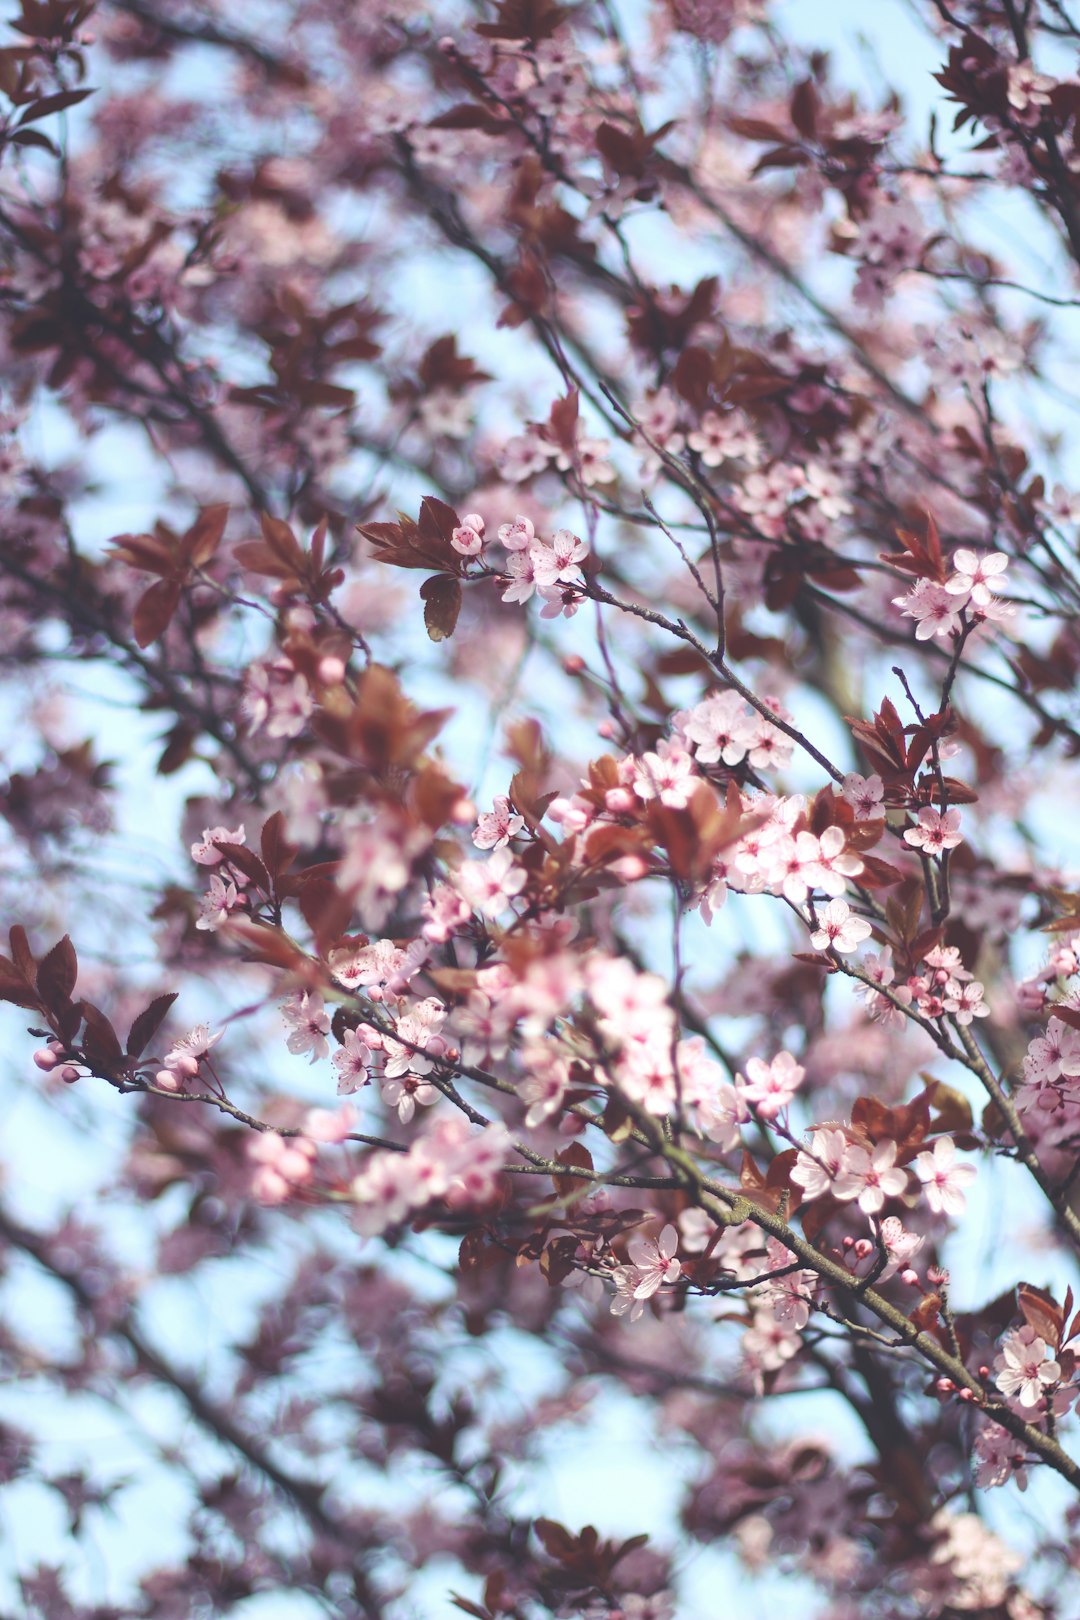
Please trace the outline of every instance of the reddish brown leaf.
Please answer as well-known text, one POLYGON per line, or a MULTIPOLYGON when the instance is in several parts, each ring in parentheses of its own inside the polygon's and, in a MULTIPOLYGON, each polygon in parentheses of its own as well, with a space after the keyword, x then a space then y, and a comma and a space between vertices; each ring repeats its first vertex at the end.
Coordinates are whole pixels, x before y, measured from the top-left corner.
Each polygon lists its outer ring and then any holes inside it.
POLYGON ((429 639, 437 643, 452 636, 458 620, 462 598, 461 583, 454 575, 436 574, 424 581, 420 588, 420 596, 424 603, 424 621, 429 639))
POLYGON ((177 997, 177 992, 170 992, 157 997, 135 1018, 131 1026, 127 1043, 127 1055, 133 1059, 139 1058, 157 1031, 177 997))
POLYGON ((77 977, 77 957, 69 936, 65 935, 41 960, 37 973, 37 988, 42 1003, 52 1011, 59 1011, 70 1001, 77 977))
POLYGON ((1027 1324, 1034 1329, 1035 1333, 1054 1349, 1060 1345, 1064 1324, 1064 1314, 1049 1292, 1022 1281, 1017 1287, 1017 1305, 1027 1324))
POLYGON ((161 579, 153 583, 141 597, 134 610, 133 625, 136 643, 141 648, 146 648, 165 633, 178 607, 181 594, 181 585, 176 579, 161 579))
POLYGON ((181 544, 181 555, 193 569, 204 567, 212 558, 221 542, 229 513, 229 504, 222 503, 208 506, 202 509, 197 519, 185 535, 181 544))

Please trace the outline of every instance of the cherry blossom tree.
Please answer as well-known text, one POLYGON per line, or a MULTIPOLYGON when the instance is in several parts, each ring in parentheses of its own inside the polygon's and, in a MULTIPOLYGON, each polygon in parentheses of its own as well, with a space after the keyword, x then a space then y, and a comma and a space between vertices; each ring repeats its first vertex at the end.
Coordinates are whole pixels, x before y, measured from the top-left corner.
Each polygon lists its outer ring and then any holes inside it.
POLYGON ((873 72, 829 51, 828 8, 755 0, 390 0, 18 0, 0 46, 0 478, 6 760, 1 788, 8 1114, 0 1205, 0 1359, 21 1405, 0 1411, 0 1505, 17 1551, 43 1522, 51 1544, 8 1568, 4 1611, 46 1620, 275 1614, 656 1620, 711 1612, 734 1566, 771 1607, 838 1620, 1067 1619, 1079 1610, 1080 854, 1076 841, 1080 570, 1074 339, 1080 299, 1080 22, 1069 0, 882 0, 873 72), (580 1519, 544 1494, 549 1468, 594 1455, 613 1401, 669 1490, 662 1521, 613 1481, 580 1519), (88 1411, 126 1437, 126 1473, 90 1444, 64 1461, 48 1426, 88 1411), (887 29, 904 23, 936 65, 929 83, 895 83, 887 29))

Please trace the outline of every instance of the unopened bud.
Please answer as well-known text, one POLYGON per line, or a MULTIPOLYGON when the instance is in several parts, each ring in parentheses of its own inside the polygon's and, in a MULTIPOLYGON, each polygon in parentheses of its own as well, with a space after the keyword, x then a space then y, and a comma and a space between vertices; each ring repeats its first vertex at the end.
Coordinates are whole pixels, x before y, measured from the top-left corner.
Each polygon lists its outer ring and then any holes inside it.
POLYGON ((643 857, 636 855, 628 855, 612 863, 610 870, 624 883, 630 883, 639 881, 649 873, 649 864, 643 857))
POLYGON ((165 1068, 155 1074, 155 1085, 160 1089, 168 1091, 180 1091, 180 1077, 173 1069, 165 1068))
POLYGON ((598 735, 608 741, 615 736, 615 727, 613 722, 609 719, 605 719, 599 723, 597 729, 598 735))
POLYGON ((871 1240, 863 1238, 858 1240, 855 1244, 855 1253, 860 1260, 867 1258, 873 1252, 875 1245, 871 1240))
POLYGON ((578 675, 584 672, 586 668, 586 664, 584 658, 579 655, 567 655, 563 661, 563 668, 565 673, 569 675, 578 675))
POLYGON ((945 1395, 953 1393, 956 1387, 953 1381, 947 1377, 941 1377, 936 1382, 935 1387, 940 1394, 945 1395))
POLYGON ((959 1399, 962 1401, 971 1402, 976 1399, 975 1392, 968 1387, 964 1387, 959 1390, 959 1399))
POLYGON ((77 1067, 71 1064, 67 1064, 59 1069, 58 1074, 59 1079, 65 1083, 72 1084, 80 1078, 80 1073, 77 1067))
POLYGON ((49 1046, 36 1050, 33 1054, 33 1061, 39 1069, 47 1072, 55 1068, 59 1060, 58 1055, 49 1046))
POLYGON ((329 687, 336 687, 343 683, 346 671, 346 665, 340 657, 327 655, 320 660, 318 667, 318 677, 322 684, 329 687))
POLYGON ((906 1285, 910 1287, 916 1287, 920 1286, 918 1275, 912 1268, 908 1268, 900 1273, 900 1280, 906 1285))

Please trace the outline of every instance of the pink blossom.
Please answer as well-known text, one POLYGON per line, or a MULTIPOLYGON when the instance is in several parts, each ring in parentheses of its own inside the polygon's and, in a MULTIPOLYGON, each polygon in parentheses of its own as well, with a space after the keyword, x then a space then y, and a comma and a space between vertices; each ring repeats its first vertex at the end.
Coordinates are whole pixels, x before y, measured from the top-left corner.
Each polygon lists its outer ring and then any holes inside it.
POLYGON ((215 874, 211 877, 209 889, 200 902, 200 913, 195 924, 197 929, 215 933, 225 923, 232 912, 244 904, 234 882, 224 880, 215 874))
POLYGON ((1028 1047, 1024 1062, 1025 1079, 1032 1084, 1047 1084, 1056 1082, 1064 1077, 1070 1079, 1080 1077, 1080 1032, 1057 1017, 1050 1016, 1044 1035, 1034 1037, 1028 1047))
POLYGON ((657 752, 646 752, 635 764, 634 791, 640 799, 647 801, 658 798, 660 803, 675 809, 684 808, 689 802, 699 780, 691 756, 680 748, 663 739, 658 743, 657 752))
POLYGON ((191 1076, 197 1072, 201 1059, 223 1036, 224 1028, 211 1035, 207 1024, 198 1024, 176 1042, 165 1054, 164 1063, 167 1068, 191 1076))
POLYGON ((514 551, 508 559, 507 568, 508 585, 502 596, 502 601, 509 603, 524 603, 530 599, 536 589, 536 579, 534 559, 531 548, 527 551, 514 551))
POLYGON ((723 763, 729 766, 737 765, 746 757, 756 730, 757 717, 736 691, 729 690, 712 693, 692 709, 675 716, 675 729, 692 749, 699 764, 723 763))
POLYGON ((380 1093, 383 1103, 397 1112, 400 1123, 409 1124, 413 1118, 417 1106, 428 1107, 436 1102, 440 1094, 437 1087, 413 1073, 407 1073, 398 1078, 384 1078, 380 1087, 380 1093))
POLYGON ((448 884, 442 883, 436 885, 429 896, 424 899, 422 910, 425 919, 422 930, 424 939, 436 944, 446 943, 454 933, 469 923, 472 914, 470 904, 448 884))
POLYGON ((856 819, 860 821, 881 818, 885 813, 883 798, 884 788, 882 778, 875 773, 867 778, 853 771, 844 776, 842 786, 842 797, 854 808, 856 819))
POLYGON ((627 1315, 630 1322, 639 1319, 644 1310, 644 1299, 638 1297, 636 1291, 639 1275, 637 1268, 632 1265, 617 1266, 609 1275, 615 1289, 610 1308, 610 1313, 615 1316, 627 1315))
POLYGON ((472 835, 474 845, 481 849, 500 848, 524 829, 526 824, 523 817, 512 811, 510 800, 504 796, 498 796, 494 799, 493 812, 480 814, 477 826, 472 835))
POLYGON ((456 875, 456 885, 463 898, 484 917, 494 919, 504 912, 512 899, 525 887, 528 879, 525 870, 515 864, 510 849, 504 846, 495 850, 486 862, 463 862, 456 875))
POLYGON ((996 1423, 988 1423, 979 1431, 974 1443, 976 1484, 981 1489, 1001 1486, 1013 1479, 1022 1492, 1027 1486, 1026 1460, 1027 1456, 1024 1445, 996 1423))
POLYGON ((432 998, 417 1004, 413 1011, 398 1018, 394 1035, 384 1034, 383 1047, 386 1057, 384 1073, 387 1080, 393 1080, 407 1074, 422 1076, 430 1073, 439 1057, 443 1055, 446 1043, 438 1033, 445 1019, 445 1009, 432 998))
POLYGON ((314 709, 314 699, 307 681, 302 674, 297 673, 288 679, 276 682, 270 689, 269 711, 263 728, 269 738, 292 738, 300 735, 314 709))
POLYGON ((753 466, 761 459, 760 443, 743 412, 737 409, 722 416, 713 411, 706 412, 702 419, 700 428, 687 436, 688 447, 699 454, 703 465, 710 468, 718 467, 726 460, 740 459, 753 466))
POLYGON ((959 634, 962 628, 960 613, 962 603, 944 587, 926 579, 918 579, 907 594, 893 599, 894 605, 901 607, 905 615, 917 620, 916 639, 922 641, 932 637, 959 634))
POLYGON ((918 824, 905 830, 904 841, 914 847, 923 849, 926 854, 935 855, 956 847, 963 841, 959 830, 961 818, 960 810, 954 808, 946 810, 944 814, 930 806, 923 806, 918 813, 918 824))
POLYGON ((801 1349, 801 1340, 798 1333, 785 1324, 778 1321, 769 1306, 754 1311, 752 1325, 743 1334, 741 1346, 745 1362, 757 1388, 762 1388, 762 1375, 767 1372, 776 1372, 801 1349))
POLYGON ((963 1190, 976 1176, 975 1166, 956 1162, 956 1147, 951 1137, 943 1136, 936 1140, 932 1151, 923 1151, 916 1158, 913 1166, 923 1186, 928 1204, 935 1214, 943 1213, 955 1217, 962 1215, 966 1207, 966 1198, 963 1190))
POLYGON ((1051 105, 1051 93, 1055 87, 1055 80, 1036 71, 1030 59, 1009 66, 1008 73, 1007 99, 1019 122, 1029 127, 1036 127, 1040 120, 1042 108, 1051 105))
POLYGON ((749 1059, 746 1066, 749 1079, 737 1074, 735 1079, 743 1100, 753 1105, 764 1119, 774 1119, 780 1111, 789 1105, 805 1075, 805 1069, 799 1065, 790 1053, 782 1051, 768 1063, 755 1057, 749 1059))
POLYGON ((498 539, 508 552, 522 552, 527 551, 535 536, 534 524, 527 516, 519 515, 511 522, 502 524, 498 530, 498 539))
POLYGON ((680 1213, 677 1220, 681 1246, 686 1253, 693 1254, 703 1253, 708 1247, 715 1235, 722 1230, 707 1212, 697 1207, 690 1207, 680 1213))
POLYGON ((968 599, 977 606, 986 606, 992 599, 992 584, 1000 588, 1004 581, 1003 576, 1009 561, 1008 556, 1000 552, 982 553, 960 548, 952 558, 956 571, 945 584, 944 590, 951 595, 968 599))
POLYGON ((533 567, 533 578, 538 589, 547 591, 559 586, 584 585, 584 579, 578 563, 588 554, 588 545, 569 530, 562 529, 555 532, 549 545, 536 540, 530 544, 529 554, 533 567))
POLYGON ((286 1043, 289 1051, 298 1055, 310 1051, 312 1063, 328 1056, 329 1048, 327 1038, 330 1028, 330 1019, 324 1009, 322 998, 317 993, 304 991, 296 994, 283 1004, 281 1010, 283 1018, 291 1030, 286 1043))
POLYGON ((545 1047, 540 1046, 531 1049, 528 1071, 518 1087, 519 1096, 527 1106, 525 1125, 533 1129, 560 1111, 569 1082, 569 1068, 563 1059, 550 1056, 545 1047))
POLYGON ((834 470, 819 462, 812 461, 807 464, 804 470, 805 477, 804 490, 825 520, 835 521, 851 513, 853 509, 844 478, 834 470))
POLYGON ((639 1273, 633 1292, 634 1298, 640 1300, 649 1298, 665 1283, 676 1281, 681 1273, 681 1264, 675 1256, 678 1246, 678 1232, 672 1224, 666 1224, 657 1238, 651 1238, 636 1232, 630 1239, 627 1246, 628 1256, 639 1273))
POLYGON ((872 933, 871 924, 861 917, 853 915, 847 903, 840 899, 835 899, 817 913, 818 927, 811 935, 811 943, 816 950, 832 949, 840 953, 851 953, 872 933))
POLYGON ((465 557, 477 556, 483 548, 483 522, 479 519, 479 526, 475 526, 466 519, 461 525, 453 529, 451 536, 451 547, 465 557))
POLYGON ((342 1047, 332 1055, 332 1063, 338 1071, 337 1090, 340 1095, 352 1094, 368 1082, 371 1051, 356 1030, 346 1030, 342 1047))
POLYGON ((553 447, 542 441, 534 431, 511 438, 503 447, 498 458, 501 475, 510 483, 523 483, 546 469, 550 462, 553 447))
POLYGON ((345 1141, 353 1130, 356 1122, 355 1110, 349 1104, 340 1109, 335 1110, 312 1108, 302 1117, 301 1128, 305 1137, 317 1143, 339 1144, 345 1141))
POLYGON ((848 1139, 844 1131, 838 1128, 825 1128, 813 1131, 809 1149, 800 1150, 791 1173, 792 1182, 803 1188, 805 1197, 808 1201, 833 1192, 834 1184, 841 1175, 849 1149, 848 1139))
POLYGON ((317 1150, 313 1142, 302 1136, 286 1138, 270 1130, 248 1142, 247 1155, 259 1165, 252 1179, 252 1193, 260 1202, 272 1205, 283 1202, 292 1192, 310 1180, 314 1171, 317 1150))
POLYGON ((899 1196, 905 1191, 908 1182, 907 1171, 895 1166, 898 1145, 892 1140, 885 1140, 874 1146, 872 1151, 859 1145, 850 1145, 845 1155, 841 1171, 832 1188, 833 1196, 842 1202, 857 1198, 860 1209, 867 1214, 875 1214, 882 1208, 887 1198, 899 1196))
POLYGON ((908 1270, 915 1256, 922 1248, 925 1242, 924 1235, 905 1230, 898 1216, 887 1216, 880 1224, 879 1233, 881 1241, 888 1253, 888 1262, 878 1278, 879 1284, 887 1281, 900 1269, 908 1270))
POLYGON ((201 841, 191 844, 191 859, 199 865, 216 866, 228 857, 215 846, 221 843, 243 845, 246 841, 246 830, 242 823, 233 831, 221 826, 203 830, 201 841))
POLYGON ((1000 1353, 995 1360, 997 1386, 1007 1398, 1017 1397, 1021 1406, 1030 1409, 1040 1405, 1049 1387, 1057 1383, 1061 1376, 1061 1369, 1045 1342, 1029 1324, 1005 1336, 1000 1353))
POLYGON ((959 984, 954 981, 947 988, 947 992, 944 1002, 944 1009, 953 1015, 957 1023, 964 1026, 970 1025, 975 1017, 987 1017, 990 1012, 989 1004, 983 999, 984 987, 980 981, 972 981, 966 984, 959 984))

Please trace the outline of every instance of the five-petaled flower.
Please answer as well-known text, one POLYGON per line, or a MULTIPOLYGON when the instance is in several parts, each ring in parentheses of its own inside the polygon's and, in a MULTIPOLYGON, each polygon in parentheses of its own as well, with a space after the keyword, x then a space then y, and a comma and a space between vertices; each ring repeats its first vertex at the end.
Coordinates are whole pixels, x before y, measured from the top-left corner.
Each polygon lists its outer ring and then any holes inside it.
POLYGON ((963 1190, 976 1176, 975 1166, 956 1162, 956 1147, 951 1137, 943 1136, 936 1140, 932 1151, 923 1151, 914 1160, 914 1169, 923 1185, 928 1204, 934 1213, 943 1213, 954 1217, 962 1215, 966 1207, 966 1198, 963 1190))
POLYGON ((769 1064, 754 1056, 746 1064, 747 1076, 736 1074, 736 1084, 743 1101, 754 1105, 758 1113, 765 1119, 772 1119, 791 1102, 805 1074, 805 1070, 789 1052, 781 1051, 769 1064))
POLYGON ((992 599, 994 586, 1000 587, 1004 582, 1003 576, 1009 561, 1008 556, 1002 552, 980 553, 966 549, 959 549, 952 558, 956 571, 945 584, 945 591, 951 595, 964 598, 977 606, 986 606, 992 599))
POLYGON ((328 1056, 329 1048, 327 1039, 330 1029, 330 1019, 324 1009, 322 998, 317 993, 304 991, 289 998, 281 1008, 283 1018, 291 1030, 286 1043, 289 1051, 298 1055, 310 1051, 312 1063, 328 1056))
POLYGON ((921 848, 926 855, 936 855, 958 846, 963 840, 959 830, 961 817, 958 809, 948 809, 943 813, 930 806, 924 806, 918 811, 918 825, 905 830, 904 841, 913 847, 921 848))
POLYGON ((811 935, 811 943, 816 950, 832 949, 839 953, 851 953, 871 932, 871 925, 866 920, 851 913, 849 905, 841 899, 834 899, 817 912, 818 927, 811 935))
POLYGON ((678 1246, 678 1231, 672 1224, 666 1224, 657 1238, 650 1238, 641 1233, 634 1233, 627 1245, 628 1256, 639 1274, 633 1289, 633 1299, 643 1300, 653 1296, 663 1283, 676 1281, 681 1272, 681 1264, 675 1256, 678 1246))
POLYGON ((1016 1397, 1023 1408, 1035 1408, 1041 1403, 1048 1389, 1061 1379, 1061 1368, 1057 1360, 1052 1357, 1049 1347, 1030 1325, 1007 1335, 995 1361, 997 1386, 1007 1398, 1016 1397))
POLYGON ((492 919, 499 916, 527 883, 527 873, 514 863, 512 854, 507 846, 495 849, 487 862, 463 862, 456 876, 457 887, 464 900, 485 917, 492 919))

